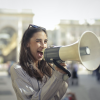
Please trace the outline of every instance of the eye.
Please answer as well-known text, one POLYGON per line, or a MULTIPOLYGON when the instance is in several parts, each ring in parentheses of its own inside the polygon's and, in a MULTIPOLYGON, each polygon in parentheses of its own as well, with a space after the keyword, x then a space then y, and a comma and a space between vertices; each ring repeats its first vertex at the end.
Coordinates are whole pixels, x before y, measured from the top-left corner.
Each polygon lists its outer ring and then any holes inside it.
POLYGON ((45 40, 44 43, 47 43, 47 40, 45 40))
POLYGON ((38 42, 42 42, 39 40, 35 41, 38 42))

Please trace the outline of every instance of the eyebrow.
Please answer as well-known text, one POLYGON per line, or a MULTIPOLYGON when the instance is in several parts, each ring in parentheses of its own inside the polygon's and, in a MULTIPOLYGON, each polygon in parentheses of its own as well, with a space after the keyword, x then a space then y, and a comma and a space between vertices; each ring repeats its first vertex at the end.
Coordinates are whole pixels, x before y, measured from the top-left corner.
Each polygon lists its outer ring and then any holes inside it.
MULTIPOLYGON (((35 39, 38 40, 43 40, 41 39, 35 39)), ((45 39, 45 40, 49 41, 46 39, 45 39)))

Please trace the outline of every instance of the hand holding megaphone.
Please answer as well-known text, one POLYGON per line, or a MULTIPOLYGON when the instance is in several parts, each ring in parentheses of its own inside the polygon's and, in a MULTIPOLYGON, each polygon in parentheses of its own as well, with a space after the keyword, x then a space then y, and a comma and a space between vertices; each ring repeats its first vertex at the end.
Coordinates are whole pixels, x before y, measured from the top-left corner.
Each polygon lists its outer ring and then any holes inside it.
MULTIPOLYGON (((60 67, 55 66, 55 70, 56 70, 64 74, 65 74, 67 73, 59 68, 60 67)), ((63 63, 63 62, 59 64, 67 70, 67 64, 65 62, 63 63)))

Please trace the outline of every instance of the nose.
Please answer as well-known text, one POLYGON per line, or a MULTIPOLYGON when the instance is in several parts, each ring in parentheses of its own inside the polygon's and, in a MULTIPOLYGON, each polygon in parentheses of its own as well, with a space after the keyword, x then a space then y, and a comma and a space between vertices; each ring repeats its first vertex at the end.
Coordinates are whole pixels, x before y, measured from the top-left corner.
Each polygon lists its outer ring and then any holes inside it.
POLYGON ((43 49, 46 48, 46 44, 43 42, 41 42, 41 46, 43 49))

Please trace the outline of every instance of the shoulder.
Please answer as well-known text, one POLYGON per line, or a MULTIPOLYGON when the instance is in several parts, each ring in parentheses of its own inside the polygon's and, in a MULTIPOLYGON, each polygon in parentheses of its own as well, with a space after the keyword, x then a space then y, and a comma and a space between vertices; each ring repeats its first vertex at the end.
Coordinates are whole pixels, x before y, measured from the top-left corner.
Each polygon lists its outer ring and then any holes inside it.
POLYGON ((15 65, 11 66, 10 71, 12 77, 17 77, 15 78, 21 77, 25 77, 26 75, 26 73, 19 64, 15 63, 17 64, 13 64, 15 65))
POLYGON ((15 65, 14 63, 13 67, 12 65, 10 71, 13 72, 11 71, 18 72, 19 73, 23 71, 21 66, 20 65, 16 63, 15 65))

